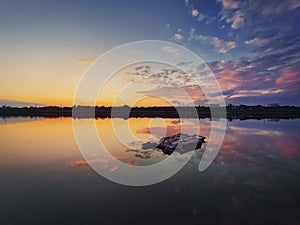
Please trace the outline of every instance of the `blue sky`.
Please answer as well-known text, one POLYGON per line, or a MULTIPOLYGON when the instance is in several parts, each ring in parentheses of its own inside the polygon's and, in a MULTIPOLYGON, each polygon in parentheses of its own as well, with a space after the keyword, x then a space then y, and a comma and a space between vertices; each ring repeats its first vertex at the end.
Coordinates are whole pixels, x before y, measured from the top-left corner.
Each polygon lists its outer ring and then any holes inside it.
POLYGON ((61 104, 70 105, 77 83, 89 62, 110 49, 124 43, 135 41, 152 39, 169 41, 177 43, 191 49, 205 60, 217 77, 223 90, 226 102, 238 104, 265 104, 277 102, 283 105, 288 104, 300 105, 299 85, 300 81, 300 28, 298 24, 300 20, 300 3, 296 0, 250 0, 246 1, 234 0, 169 0, 139 1, 135 0, 109 1, 1 1, 0 14, 0 63, 1 69, 0 100, 35 102, 45 104, 61 104))

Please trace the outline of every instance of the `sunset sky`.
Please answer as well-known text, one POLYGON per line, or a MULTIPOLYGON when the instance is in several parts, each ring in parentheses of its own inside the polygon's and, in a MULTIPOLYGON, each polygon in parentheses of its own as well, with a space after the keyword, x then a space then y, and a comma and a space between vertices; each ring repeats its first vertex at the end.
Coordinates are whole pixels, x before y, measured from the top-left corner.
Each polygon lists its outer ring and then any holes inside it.
MULTIPOLYGON (((0 12, 0 105, 28 105, 36 104, 72 106, 75 91, 80 78, 92 61, 110 49, 129 42, 143 40, 162 40, 177 43, 193 51, 205 61, 217 78, 223 91, 226 103, 243 104, 261 104, 278 103, 282 105, 300 105, 300 4, 299 0, 196 0, 160 0, 144 1, 138 0, 104 1, 58 1, 54 0, 34 1, 1 1, 0 12)), ((165 94, 163 87, 143 85, 135 92, 150 98, 143 103, 147 105, 161 104, 161 100, 151 99, 152 92, 165 94)), ((195 103, 201 102, 201 91, 190 90, 191 84, 178 82, 190 94, 195 103)), ((100 104, 111 105, 109 98, 104 96, 100 104)), ((164 68, 156 68, 155 74, 164 68)), ((151 77, 151 72, 143 75, 151 77)))

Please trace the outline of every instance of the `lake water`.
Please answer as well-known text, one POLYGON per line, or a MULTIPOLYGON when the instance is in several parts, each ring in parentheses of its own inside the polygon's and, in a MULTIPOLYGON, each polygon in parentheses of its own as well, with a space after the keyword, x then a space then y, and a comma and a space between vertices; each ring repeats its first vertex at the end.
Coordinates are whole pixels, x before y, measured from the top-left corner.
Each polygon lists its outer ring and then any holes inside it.
MULTIPOLYGON (((0 224, 103 224, 107 225, 130 224, 300 224, 300 120, 281 120, 277 121, 261 120, 228 121, 225 137, 219 153, 210 167, 202 173, 198 169, 201 153, 206 147, 205 143, 201 150, 197 150, 183 169, 169 179, 154 185, 138 187, 125 186, 109 181, 96 173, 83 158, 74 138, 71 118, 44 119, 12 118, 0 120, 0 224)), ((194 120, 162 119, 136 119, 132 118, 126 121, 122 119, 100 119, 94 121, 99 137, 112 155, 119 160, 129 165, 140 166, 150 165, 165 160, 168 156, 157 150, 141 150, 141 144, 147 141, 157 141, 161 136, 175 134, 180 132, 181 127, 186 127, 192 134, 196 129, 209 140, 211 120, 205 119, 200 121, 200 129, 194 120), (139 141, 129 141, 123 145, 115 136, 112 126, 112 120, 119 127, 118 131, 122 132, 122 126, 128 122, 132 133, 139 141)), ((99 164, 113 173, 119 170, 106 159, 98 155, 88 163, 99 164)), ((88 118, 75 121, 82 123, 82 127, 91 122, 88 118)))

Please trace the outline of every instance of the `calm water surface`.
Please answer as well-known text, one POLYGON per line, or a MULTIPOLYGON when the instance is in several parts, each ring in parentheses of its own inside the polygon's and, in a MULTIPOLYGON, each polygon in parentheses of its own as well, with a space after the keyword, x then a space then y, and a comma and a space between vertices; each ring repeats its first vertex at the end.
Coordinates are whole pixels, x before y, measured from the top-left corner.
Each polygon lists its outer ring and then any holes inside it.
MULTIPOLYGON (((83 158, 76 144, 72 128, 72 119, 42 119, 12 118, 0 121, 0 224, 8 225, 13 224, 136 224, 300 224, 300 140, 299 136, 300 120, 282 120, 278 121, 256 120, 236 121, 228 122, 225 138, 219 154, 211 166, 205 172, 199 172, 198 167, 205 144, 202 149, 195 151, 189 163, 176 175, 161 183, 144 187, 130 187, 117 184, 107 180, 94 172, 83 158)), ((111 125, 112 119, 100 119, 95 121, 98 134, 111 154, 124 163, 137 166, 149 165, 165 159, 167 156, 155 149, 147 151, 139 149, 145 141, 157 141, 161 136, 179 133, 182 126, 190 128, 191 135, 197 126, 194 120, 179 121, 178 119, 145 119, 128 119, 132 131, 139 141, 129 141, 125 145, 120 143, 115 136, 111 125)), ((112 172, 119 169, 98 154, 90 163, 98 163, 112 172)), ((209 138, 210 130, 210 120, 200 120, 200 134, 209 138)), ((118 127, 123 127, 124 119, 113 119, 118 127)), ((90 120, 80 120, 83 128, 90 120)))

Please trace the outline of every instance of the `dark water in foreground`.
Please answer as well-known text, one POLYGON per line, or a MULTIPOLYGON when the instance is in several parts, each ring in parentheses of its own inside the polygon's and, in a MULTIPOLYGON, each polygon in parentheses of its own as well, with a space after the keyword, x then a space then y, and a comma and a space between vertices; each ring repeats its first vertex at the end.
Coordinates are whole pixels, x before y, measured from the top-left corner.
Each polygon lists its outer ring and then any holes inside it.
MULTIPOLYGON (((199 158, 197 151, 187 165, 174 176, 163 182, 154 185, 142 187, 132 187, 120 185, 107 180, 93 171, 83 159, 76 145, 72 129, 72 119, 46 119, 30 120, 21 118, 0 121, 0 224, 8 225, 13 224, 135 224, 300 224, 300 137, 300 120, 261 121, 253 120, 229 122, 222 147, 214 163, 204 172, 198 172, 199 158)), ((157 151, 133 151, 121 145, 113 137, 113 131, 110 125, 111 119, 96 120, 96 126, 99 134, 113 156, 126 163, 138 166, 151 164, 168 157, 157 151)), ((137 147, 145 140, 158 138, 165 131, 169 134, 179 133, 179 126, 195 127, 193 121, 182 122, 170 119, 130 119, 130 125, 133 132, 141 141, 127 144, 137 147)), ((210 120, 202 120, 200 133, 209 138, 210 120)), ((113 173, 117 168, 98 157, 91 163, 101 163, 113 173)), ((123 119, 113 119, 122 126, 123 119)))

